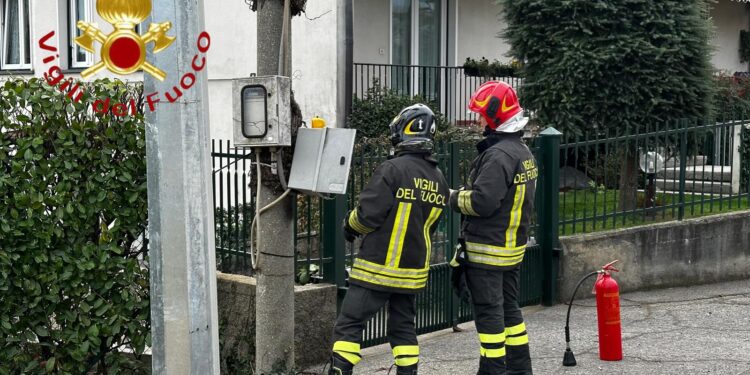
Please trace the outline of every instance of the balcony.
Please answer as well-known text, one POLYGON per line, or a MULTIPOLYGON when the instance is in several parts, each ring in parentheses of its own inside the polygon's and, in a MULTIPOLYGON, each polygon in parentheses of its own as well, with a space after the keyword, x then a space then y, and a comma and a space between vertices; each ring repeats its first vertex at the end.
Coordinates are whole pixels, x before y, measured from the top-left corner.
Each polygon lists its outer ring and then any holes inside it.
POLYGON ((463 67, 408 65, 354 63, 353 96, 361 100, 366 98, 369 90, 378 85, 408 96, 420 96, 434 108, 445 116, 449 122, 458 126, 464 126, 476 123, 478 119, 476 114, 470 113, 467 109, 468 102, 473 92, 483 83, 489 80, 497 80, 505 82, 517 89, 523 82, 523 78, 515 77, 480 77, 467 75, 463 67))

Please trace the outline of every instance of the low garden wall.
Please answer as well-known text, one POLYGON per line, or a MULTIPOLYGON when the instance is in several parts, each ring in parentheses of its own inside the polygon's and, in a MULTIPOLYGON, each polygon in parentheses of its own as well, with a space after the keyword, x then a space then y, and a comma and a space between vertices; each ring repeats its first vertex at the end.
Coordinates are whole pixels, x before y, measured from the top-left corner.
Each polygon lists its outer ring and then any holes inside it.
MULTIPOLYGON (((686 220, 561 238, 563 253, 560 266, 559 297, 562 301, 567 301, 581 277, 615 259, 619 259, 618 268, 622 270, 614 276, 623 292, 659 288, 685 286, 750 278, 750 211, 686 220)), ((592 280, 579 291, 579 296, 585 296, 590 292, 592 280)))

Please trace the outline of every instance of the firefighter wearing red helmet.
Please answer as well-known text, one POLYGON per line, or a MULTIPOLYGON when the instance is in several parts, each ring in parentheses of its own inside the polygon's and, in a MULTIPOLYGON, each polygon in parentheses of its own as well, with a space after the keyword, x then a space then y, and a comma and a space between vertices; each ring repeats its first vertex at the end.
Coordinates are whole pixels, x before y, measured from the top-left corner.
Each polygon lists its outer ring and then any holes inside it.
POLYGON ((478 374, 532 374, 527 333, 518 301, 520 266, 524 256, 533 207, 538 171, 534 157, 522 139, 523 129, 528 121, 512 87, 502 82, 490 81, 482 85, 471 97, 468 110, 479 114, 481 124, 485 129, 485 138, 477 144, 478 156, 473 160, 467 184, 463 189, 451 192, 450 205, 452 209, 462 214, 461 238, 451 264, 453 268, 453 285, 459 295, 466 299, 471 298, 474 307, 475 321, 480 343, 480 364, 478 374))

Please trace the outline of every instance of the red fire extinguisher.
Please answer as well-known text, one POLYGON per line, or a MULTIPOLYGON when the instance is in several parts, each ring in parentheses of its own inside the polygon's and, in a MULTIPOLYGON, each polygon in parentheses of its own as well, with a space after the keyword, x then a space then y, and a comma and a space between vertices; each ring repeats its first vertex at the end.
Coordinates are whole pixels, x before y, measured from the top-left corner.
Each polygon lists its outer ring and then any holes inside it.
POLYGON ((594 286, 596 298, 599 339, 599 351, 601 360, 610 361, 618 361, 623 359, 622 349, 621 328, 620 310, 619 287, 617 283, 611 276, 611 272, 620 272, 613 265, 618 261, 614 261, 604 266, 598 276, 594 286))
POLYGON ((619 261, 616 260, 607 264, 600 270, 589 273, 579 281, 571 297, 568 307, 565 329, 566 350, 564 354, 563 366, 576 366, 577 362, 570 346, 570 315, 572 306, 576 293, 585 280, 593 276, 598 275, 594 288, 596 299, 599 335, 600 360, 617 361, 622 360, 621 324, 620 319, 619 286, 611 276, 611 272, 620 272, 613 265, 619 261))

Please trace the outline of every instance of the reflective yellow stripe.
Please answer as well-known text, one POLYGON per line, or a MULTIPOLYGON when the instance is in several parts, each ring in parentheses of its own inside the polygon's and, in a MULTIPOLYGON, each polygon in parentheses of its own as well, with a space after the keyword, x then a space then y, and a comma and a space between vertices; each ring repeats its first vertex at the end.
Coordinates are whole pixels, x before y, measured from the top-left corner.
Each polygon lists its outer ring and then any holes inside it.
POLYGON ((502 343, 504 342, 506 338, 505 333, 493 334, 485 334, 479 333, 479 337, 480 343, 494 344, 495 343, 502 343))
POLYGON ((511 346, 517 346, 524 345, 529 343, 529 340, 528 335, 521 335, 523 336, 513 337, 508 337, 506 343, 506 345, 511 346))
POLYGON ((382 274, 398 278, 420 278, 427 277, 430 269, 407 269, 391 268, 364 260, 360 258, 355 259, 354 267, 364 269, 365 271, 382 274))
POLYGON ((505 258, 496 257, 492 256, 488 256, 481 254, 467 251, 467 257, 470 262, 495 266, 513 266, 518 264, 523 261, 524 254, 515 257, 505 258))
POLYGON ((371 233, 374 229, 368 227, 362 224, 361 223, 358 218, 358 209, 353 210, 348 219, 349 225, 351 227, 358 232, 362 234, 366 234, 371 233))
POLYGON ((368 272, 368 271, 357 268, 353 268, 350 275, 351 278, 378 285, 390 287, 409 289, 421 289, 426 285, 427 279, 427 275, 423 278, 416 280, 403 279, 390 277, 385 276, 368 272))
POLYGON ((479 216, 473 208, 472 203, 472 191, 460 191, 458 199, 458 205, 461 212, 466 215, 479 216))
POLYGON ((468 242, 466 242, 467 251, 494 256, 503 257, 515 257, 524 253, 526 245, 522 245, 517 247, 502 247, 483 244, 468 242))
POLYGON ((429 268, 429 266, 431 255, 431 242, 430 229, 438 219, 443 210, 439 208, 432 208, 432 209, 427 221, 425 222, 424 231, 424 236, 426 247, 426 252, 425 269, 429 268))
POLYGON ((411 203, 400 202, 398 207, 394 224, 389 244, 388 253, 386 258, 385 265, 391 267, 396 267, 399 263, 403 247, 404 238, 408 228, 408 223, 412 205, 411 203))
POLYGON ((336 351, 344 351, 352 353, 359 353, 360 351, 360 344, 358 343, 343 341, 338 341, 334 343, 333 350, 336 351))
POLYGON ((411 366, 416 364, 420 361, 418 357, 404 357, 402 358, 396 358, 395 360, 395 364, 400 367, 402 367, 411 366))
POLYGON ((505 234, 505 247, 515 247, 517 242, 517 231, 521 221, 523 203, 525 195, 526 188, 525 184, 516 185, 516 190, 510 216, 509 224, 505 234))
POLYGON ((358 343, 343 341, 338 341, 334 343, 333 352, 339 355, 348 361, 355 366, 361 359, 360 352, 360 344, 358 343))
POLYGON ((499 349, 486 349, 482 347, 480 347, 480 355, 487 358, 500 358, 505 356, 506 354, 506 350, 504 347, 499 349))
POLYGON ((521 323, 515 326, 507 327, 506 326, 505 333, 508 336, 512 336, 517 335, 522 333, 527 330, 526 329, 525 323, 521 323))
POLYGON ((419 355, 419 346, 417 345, 400 345, 402 346, 397 346, 392 349, 392 350, 394 357, 405 356, 412 356, 419 355))
POLYGON ((350 227, 356 231, 362 233, 362 228, 358 225, 360 224, 357 219, 357 211, 356 209, 351 212, 351 213, 348 220, 349 224, 350 227))

